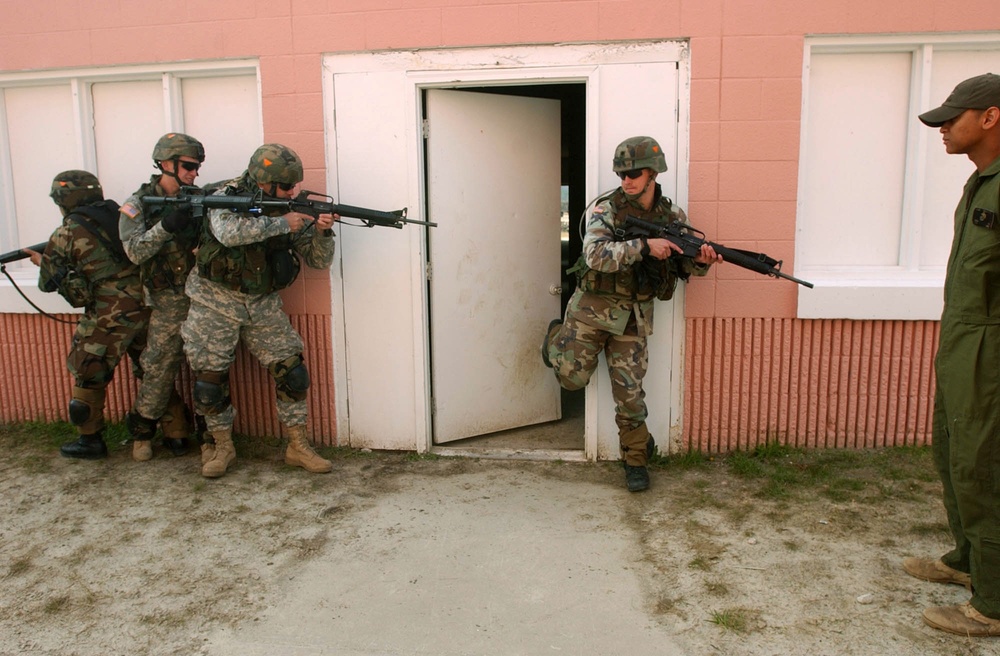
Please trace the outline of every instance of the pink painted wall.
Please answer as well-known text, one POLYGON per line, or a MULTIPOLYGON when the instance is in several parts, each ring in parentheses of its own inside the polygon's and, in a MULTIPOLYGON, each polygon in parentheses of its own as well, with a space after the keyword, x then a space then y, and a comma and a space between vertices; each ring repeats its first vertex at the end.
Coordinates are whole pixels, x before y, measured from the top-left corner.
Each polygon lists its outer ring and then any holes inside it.
MULTIPOLYGON (((325 188, 321 54, 342 51, 639 39, 690 38, 691 50, 691 127, 689 211, 692 221, 712 238, 728 245, 763 251, 785 261, 786 271, 794 272, 794 237, 803 37, 813 34, 982 31, 1000 29, 1000 13, 994 0, 967 0, 960 9, 932 0, 826 0, 818 3, 795 0, 372 0, 238 0, 152 2, 148 0, 105 0, 88 4, 72 0, 17 2, 0 23, 0 71, 177 61, 181 59, 260 58, 265 140, 287 143, 305 159, 307 188, 325 188)), ((795 321, 796 286, 764 278, 734 267, 719 267, 688 288, 686 312, 689 322, 687 353, 696 352, 695 336, 715 320, 775 319, 762 325, 803 337, 813 324, 795 321)), ((330 315, 329 282, 325 275, 308 275, 284 295, 292 316, 330 315)), ((700 395, 685 404, 692 420, 685 431, 694 445, 708 439, 693 419, 705 415, 700 395)), ((826 358, 828 366, 809 367, 809 385, 823 386, 834 356, 818 352, 809 358, 826 358)), ((849 330, 879 330, 879 324, 861 322, 849 330)), ((313 347, 329 336, 304 334, 313 347)), ((331 440, 332 423, 319 433, 331 440)), ((889 356, 871 351, 873 362, 889 356)), ((688 383, 697 362, 689 361, 688 383)), ((740 389, 727 390, 743 400, 740 389)))
MULTIPOLYGON (((307 188, 321 189, 325 182, 320 58, 324 52, 550 42, 667 38, 690 38, 692 71, 689 213, 695 223, 719 242, 762 250, 783 260, 792 271, 803 39, 806 34, 830 34, 1000 30, 1000 12, 990 0, 970 0, 959 13, 931 0, 888 0, 876 5, 862 0, 827 0, 823 2, 734 0, 373 0, 365 3, 343 0, 177 0, 164 12, 162 3, 145 0, 107 0, 82 7, 74 0, 42 0, 17 4, 0 25, 0 71, 222 58, 260 57, 265 140, 288 143, 305 159, 307 188)), ((795 290, 732 267, 721 267, 710 276, 711 283, 693 286, 688 297, 687 316, 795 316, 795 290)), ((309 299, 329 298, 322 289, 310 290, 321 281, 306 282, 309 299)), ((329 306, 310 301, 312 311, 329 311, 329 306)), ((289 298, 298 310, 303 298, 289 298)))

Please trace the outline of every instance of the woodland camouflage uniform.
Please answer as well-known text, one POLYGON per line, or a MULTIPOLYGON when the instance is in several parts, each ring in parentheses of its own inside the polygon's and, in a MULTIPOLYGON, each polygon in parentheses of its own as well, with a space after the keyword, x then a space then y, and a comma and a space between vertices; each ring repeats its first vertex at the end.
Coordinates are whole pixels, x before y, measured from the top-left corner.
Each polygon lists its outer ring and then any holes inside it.
POLYGON ((148 311, 143 305, 138 268, 126 258, 117 234, 117 204, 112 200, 104 200, 100 185, 92 174, 84 171, 68 171, 57 175, 53 185, 52 198, 62 207, 65 214, 62 224, 52 234, 41 259, 38 287, 45 292, 58 291, 72 306, 85 308, 73 338, 66 364, 75 381, 69 410, 70 420, 79 427, 79 441, 62 446, 61 453, 71 457, 98 458, 108 454, 103 441, 105 391, 122 356, 128 352, 136 377, 141 379, 140 355, 145 345, 148 311), (92 188, 90 194, 66 192, 67 188, 92 188))
MULTIPOLYGON (((655 184, 652 208, 647 211, 620 188, 598 201, 588 221, 581 260, 573 269, 578 278, 578 286, 568 303, 564 321, 552 321, 543 346, 543 359, 552 367, 561 386, 569 390, 579 390, 587 385, 596 369, 600 352, 605 352, 616 407, 615 414, 626 473, 637 467, 644 476, 647 460, 655 448, 646 425, 647 411, 642 384, 648 365, 647 338, 652 334, 654 299, 671 299, 678 279, 687 279, 691 274, 704 275, 709 267, 695 264, 691 259, 675 257, 659 260, 650 257, 642 239, 625 237, 625 218, 629 215, 661 225, 677 221, 686 222, 684 211, 662 194, 659 184, 655 184)), ((657 143, 649 137, 637 137, 620 144, 615 160, 615 172, 646 168, 661 172, 667 169, 657 143)))

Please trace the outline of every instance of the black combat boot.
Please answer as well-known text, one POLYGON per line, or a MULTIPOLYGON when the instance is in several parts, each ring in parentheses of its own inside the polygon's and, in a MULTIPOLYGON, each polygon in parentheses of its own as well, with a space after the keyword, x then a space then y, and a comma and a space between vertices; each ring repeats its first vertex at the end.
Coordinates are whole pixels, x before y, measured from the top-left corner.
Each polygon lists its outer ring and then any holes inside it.
POLYGON ((190 444, 189 440, 186 438, 170 438, 164 437, 162 440, 163 445, 170 451, 173 456, 183 456, 188 452, 190 444))
MULTIPOLYGON (((625 471, 627 489, 631 492, 636 492, 648 489, 650 485, 650 477, 646 466, 642 465, 630 465, 623 459, 623 464, 625 471)), ((648 463, 655 453, 656 449, 654 439, 651 435, 647 440, 645 449, 646 453, 646 462, 648 463)))
POLYGON ((102 436, 102 432, 88 435, 80 435, 76 441, 64 444, 60 448, 60 452, 63 456, 72 458, 93 460, 105 458, 108 454, 108 450, 102 436))
POLYGON ((623 463, 624 465, 627 489, 631 492, 636 492, 648 489, 650 485, 650 480, 647 468, 644 466, 634 466, 623 463))

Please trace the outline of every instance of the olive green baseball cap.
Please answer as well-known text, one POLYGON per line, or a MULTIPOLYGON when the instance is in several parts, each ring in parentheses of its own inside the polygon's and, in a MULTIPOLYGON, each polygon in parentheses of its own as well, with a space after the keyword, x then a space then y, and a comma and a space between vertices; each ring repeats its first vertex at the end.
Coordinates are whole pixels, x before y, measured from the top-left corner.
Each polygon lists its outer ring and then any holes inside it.
POLYGON ((941 106, 919 115, 919 120, 929 127, 940 127, 946 122, 956 118, 968 109, 986 109, 990 107, 1000 107, 1000 76, 992 73, 987 73, 963 81, 958 84, 941 106))

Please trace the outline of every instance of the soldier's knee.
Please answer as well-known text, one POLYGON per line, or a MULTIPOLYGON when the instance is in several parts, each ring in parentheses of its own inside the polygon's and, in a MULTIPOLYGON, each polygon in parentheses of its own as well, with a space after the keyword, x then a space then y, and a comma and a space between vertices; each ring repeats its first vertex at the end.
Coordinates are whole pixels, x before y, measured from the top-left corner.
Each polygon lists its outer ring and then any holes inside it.
POLYGON ((280 400, 292 402, 304 400, 307 396, 307 392, 310 386, 310 378, 301 354, 297 354, 276 363, 271 364, 268 368, 276 384, 277 395, 280 400))
POLYGON ((69 419, 72 424, 79 426, 85 423, 91 418, 92 410, 90 405, 81 400, 75 398, 70 400, 68 411, 69 419))
POLYGON ((229 385, 229 370, 220 372, 205 371, 197 372, 193 393, 196 409, 199 414, 206 415, 214 415, 219 414, 226 410, 231 404, 229 385))

